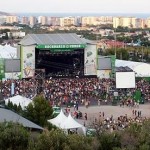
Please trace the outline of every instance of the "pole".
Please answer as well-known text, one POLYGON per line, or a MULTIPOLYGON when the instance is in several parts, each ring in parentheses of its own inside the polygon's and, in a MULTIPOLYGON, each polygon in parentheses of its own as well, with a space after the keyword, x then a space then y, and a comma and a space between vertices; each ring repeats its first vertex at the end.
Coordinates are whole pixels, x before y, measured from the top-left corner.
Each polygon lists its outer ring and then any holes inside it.
POLYGON ((143 44, 142 46, 142 63, 143 61, 143 44))
POLYGON ((2 90, 3 86, 2 77, 0 80, 0 102, 3 101, 3 97, 2 90))
POLYGON ((115 59, 116 57, 116 32, 115 34, 115 59))
POLYGON ((115 59, 116 57, 116 17, 115 20, 115 34, 114 32, 115 36, 115 59))
MULTIPOLYGON (((15 89, 14 78, 13 66, 12 69, 12 73, 11 86, 11 95, 12 97, 15 93, 15 89)), ((14 55, 10 53, 10 55, 13 62, 15 56, 16 55, 14 55)))

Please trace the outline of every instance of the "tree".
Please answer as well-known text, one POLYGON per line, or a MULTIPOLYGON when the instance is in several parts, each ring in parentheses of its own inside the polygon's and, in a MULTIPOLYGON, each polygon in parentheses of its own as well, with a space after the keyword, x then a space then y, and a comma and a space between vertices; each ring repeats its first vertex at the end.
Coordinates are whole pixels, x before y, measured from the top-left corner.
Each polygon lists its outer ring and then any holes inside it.
POLYGON ((38 150, 63 150, 66 146, 67 148, 67 138, 66 134, 59 130, 53 130, 49 131, 46 131, 42 133, 38 139, 37 143, 35 145, 35 149, 38 150))
POLYGON ((9 99, 7 106, 5 107, 19 114, 23 113, 22 112, 22 108, 20 104, 20 102, 18 106, 15 104, 13 104, 9 99))
MULTIPOLYGON (((86 150, 94 150, 92 149, 98 150, 99 146, 99 145, 98 141, 94 138, 83 136, 84 135, 72 134, 67 135, 59 129, 55 130, 54 129, 50 131, 46 131, 41 134, 38 139, 34 146, 35 150, 75 150, 79 149, 86 150)), ((33 148, 31 149, 33 150, 33 148)))
POLYGON ((122 130, 121 137, 121 146, 122 148, 126 148, 128 150, 133 149, 131 150, 135 150, 139 149, 141 139, 140 141, 139 138, 140 134, 144 134, 140 131, 142 131, 141 129, 141 125, 140 125, 136 123, 132 123, 134 124, 130 124, 130 127, 123 131, 122 130))
POLYGON ((13 103, 9 100, 7 105, 8 109, 12 110, 13 108, 13 103))
POLYGON ((99 146, 98 141, 95 140, 95 138, 87 137, 86 137, 82 135, 74 134, 70 134, 72 135, 68 135, 67 140, 68 138, 68 145, 71 150, 77 150, 79 148, 83 150, 87 150, 96 149, 94 150, 98 149, 99 146), (96 144, 93 143, 96 142, 96 144))
POLYGON ((17 108, 17 111, 20 115, 22 112, 22 108, 20 104, 20 102, 17 108))
POLYGON ((109 150, 107 149, 112 150, 117 147, 119 147, 117 148, 121 147, 120 139, 120 135, 116 133, 110 133, 104 132, 106 133, 102 133, 101 136, 98 137, 100 144, 100 149, 105 150, 109 150))
POLYGON ((51 106, 50 106, 48 101, 42 96, 38 96, 33 99, 33 103, 31 103, 27 106, 25 111, 23 113, 24 117, 30 120, 39 125, 43 126, 47 126, 47 120, 51 118, 52 116, 53 111, 51 106))
POLYGON ((29 135, 27 131, 25 130, 23 126, 13 123, 9 122, 5 122, 0 124, 0 150, 26 150, 28 146, 28 141, 29 135))

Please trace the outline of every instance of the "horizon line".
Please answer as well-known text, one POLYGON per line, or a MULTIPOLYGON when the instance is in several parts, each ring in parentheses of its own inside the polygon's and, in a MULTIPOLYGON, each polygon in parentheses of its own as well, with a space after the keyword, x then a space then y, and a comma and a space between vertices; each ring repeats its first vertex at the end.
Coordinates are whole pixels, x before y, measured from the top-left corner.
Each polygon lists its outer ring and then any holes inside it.
POLYGON ((57 14, 62 13, 71 13, 72 15, 72 13, 76 14, 80 14, 84 13, 85 15, 85 13, 90 14, 88 13, 101 14, 112 14, 110 13, 115 14, 120 14, 118 13, 123 14, 150 14, 150 12, 14 12, 10 11, 12 12, 7 11, 9 12, 5 11, 1 10, 3 11, 0 11, 0 12, 7 13, 59 13, 57 14))

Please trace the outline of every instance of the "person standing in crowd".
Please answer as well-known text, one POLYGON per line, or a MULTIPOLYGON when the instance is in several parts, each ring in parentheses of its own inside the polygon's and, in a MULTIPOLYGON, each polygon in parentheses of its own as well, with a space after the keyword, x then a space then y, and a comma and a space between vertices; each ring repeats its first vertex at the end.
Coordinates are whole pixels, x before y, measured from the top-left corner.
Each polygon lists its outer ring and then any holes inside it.
POLYGON ((132 113, 134 117, 134 115, 135 112, 133 108, 132 113))
POLYGON ((135 117, 137 114, 137 110, 134 111, 135 117))
POLYGON ((87 114, 86 112, 84 118, 85 116, 85 120, 87 120, 87 114))
POLYGON ((102 115, 103 117, 103 119, 105 115, 103 111, 102 115))
POLYGON ((100 106, 101 101, 102 100, 98 99, 98 106, 100 106))

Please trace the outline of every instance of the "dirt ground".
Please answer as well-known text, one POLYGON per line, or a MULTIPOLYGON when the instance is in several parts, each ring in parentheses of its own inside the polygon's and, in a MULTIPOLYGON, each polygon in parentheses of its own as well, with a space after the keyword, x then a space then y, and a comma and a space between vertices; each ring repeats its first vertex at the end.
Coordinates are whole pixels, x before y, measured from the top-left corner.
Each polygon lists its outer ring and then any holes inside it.
MULTIPOLYGON (((132 111, 133 109, 139 111, 143 112, 142 113, 142 117, 149 117, 150 119, 150 104, 142 104, 138 107, 140 108, 132 108, 124 106, 125 107, 115 106, 106 105, 96 106, 90 106, 87 108, 84 106, 79 106, 79 111, 81 111, 83 115, 83 119, 77 119, 78 122, 84 125, 84 124, 88 125, 97 118, 98 120, 100 112, 104 112, 105 116, 105 118, 110 117, 113 115, 113 118, 116 118, 122 115, 126 115, 130 117, 134 117, 132 113, 132 111), (87 121, 85 120, 84 115, 86 112, 87 114, 87 121)), ((70 112, 74 113, 74 108, 72 108, 74 107, 70 108, 70 112)))

